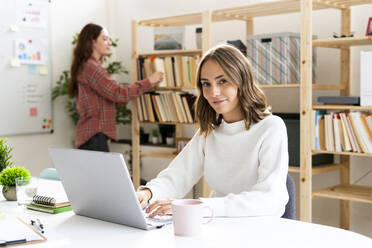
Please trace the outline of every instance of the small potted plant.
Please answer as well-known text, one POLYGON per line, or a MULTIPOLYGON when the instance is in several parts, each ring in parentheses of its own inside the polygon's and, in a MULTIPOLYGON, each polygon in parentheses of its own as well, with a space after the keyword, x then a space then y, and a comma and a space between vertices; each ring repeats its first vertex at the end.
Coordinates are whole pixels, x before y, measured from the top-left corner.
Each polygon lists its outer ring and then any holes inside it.
POLYGON ((13 201, 17 200, 16 193, 16 186, 15 188, 16 182, 16 178, 21 177, 30 177, 30 174, 28 170, 23 167, 15 166, 13 167, 8 167, 3 170, 0 174, 0 183, 3 187, 2 192, 5 199, 9 201, 13 201))
POLYGON ((159 140, 159 133, 158 129, 153 129, 152 132, 152 138, 151 136, 152 140, 153 145, 154 144, 158 144, 159 140))

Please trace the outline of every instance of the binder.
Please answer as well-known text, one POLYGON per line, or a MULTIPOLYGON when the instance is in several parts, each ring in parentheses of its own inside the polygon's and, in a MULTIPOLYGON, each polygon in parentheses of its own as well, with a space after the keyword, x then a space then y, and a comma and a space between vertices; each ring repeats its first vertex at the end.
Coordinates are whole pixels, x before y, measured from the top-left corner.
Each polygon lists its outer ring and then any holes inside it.
MULTIPOLYGON (((10 241, 23 239, 27 239, 25 243, 22 243, 22 245, 39 243, 44 242, 48 239, 47 238, 38 232, 35 228, 28 224, 26 222, 19 218, 10 217, 6 217, 6 218, 0 220, 1 239, 3 240, 10 241)), ((15 244, 13 245, 8 245, 6 246, 12 247, 20 244, 15 244)))

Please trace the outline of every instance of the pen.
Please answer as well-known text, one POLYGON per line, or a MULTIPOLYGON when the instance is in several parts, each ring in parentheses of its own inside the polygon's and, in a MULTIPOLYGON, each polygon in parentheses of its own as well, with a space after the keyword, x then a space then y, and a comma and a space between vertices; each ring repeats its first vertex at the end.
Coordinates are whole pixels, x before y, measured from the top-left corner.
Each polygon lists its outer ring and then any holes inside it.
POLYGON ((41 224, 37 224, 36 221, 32 220, 31 221, 31 225, 38 229, 39 232, 43 234, 44 233, 43 226, 40 221, 40 220, 37 221, 41 224))
POLYGON ((40 220, 37 218, 37 223, 38 221, 39 226, 42 230, 42 233, 44 233, 44 227, 40 220))
POLYGON ((7 241, 5 240, 0 240, 0 246, 4 246, 17 244, 26 243, 26 239, 20 239, 18 240, 7 241))

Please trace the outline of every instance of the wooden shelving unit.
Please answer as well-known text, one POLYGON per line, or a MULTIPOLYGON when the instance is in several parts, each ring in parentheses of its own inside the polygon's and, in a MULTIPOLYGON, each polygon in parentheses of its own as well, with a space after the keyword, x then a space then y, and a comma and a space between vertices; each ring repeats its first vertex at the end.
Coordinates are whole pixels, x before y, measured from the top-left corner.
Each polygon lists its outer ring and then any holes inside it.
MULTIPOLYGON (((261 85, 263 89, 270 88, 277 89, 298 88, 300 92, 300 116, 301 120, 300 133, 300 167, 290 166, 288 171, 299 173, 300 180, 300 200, 298 209, 300 214, 300 220, 312 222, 312 197, 323 197, 340 199, 340 227, 350 229, 349 210, 349 201, 367 202, 372 203, 370 199, 371 188, 354 185, 350 185, 350 156, 372 156, 371 154, 360 154, 345 152, 312 151, 312 144, 313 136, 312 131, 313 125, 312 112, 319 109, 332 110, 361 111, 372 110, 372 107, 342 106, 335 105, 313 106, 312 101, 312 90, 339 90, 341 95, 350 95, 350 46, 372 45, 372 37, 354 37, 331 39, 319 39, 313 40, 312 21, 312 14, 314 10, 329 9, 338 9, 341 13, 341 28, 340 33, 350 35, 350 23, 351 7, 355 5, 372 4, 372 0, 282 0, 270 2, 260 3, 232 8, 207 11, 196 13, 138 21, 133 21, 132 30, 132 79, 136 80, 137 57, 156 55, 169 56, 174 54, 203 53, 211 46, 211 28, 213 22, 236 20, 245 21, 247 35, 254 34, 253 25, 255 17, 301 12, 301 83, 284 85, 261 85), (202 50, 160 52, 144 54, 139 54, 137 43, 137 25, 156 27, 194 25, 199 24, 203 27, 202 40, 202 50), (341 71, 339 84, 312 84, 312 46, 340 49, 341 71), (312 176, 334 170, 340 170, 340 185, 312 192, 312 176), (330 153, 340 155, 340 163, 312 167, 312 154, 330 153)), ((172 153, 160 153, 152 152, 140 153, 139 140, 139 123, 137 119, 137 107, 133 101, 132 116, 133 168, 134 186, 139 186, 139 158, 146 156, 154 156, 172 158, 172 153)), ((176 125, 177 137, 182 137, 181 124, 172 123, 176 125)))
POLYGON ((323 197, 336 199, 350 201, 354 201, 359 202, 368 203, 372 204, 371 193, 372 195, 372 187, 363 186, 357 185, 336 185, 338 186, 334 186, 319 190, 314 191, 313 194, 314 197, 323 197))

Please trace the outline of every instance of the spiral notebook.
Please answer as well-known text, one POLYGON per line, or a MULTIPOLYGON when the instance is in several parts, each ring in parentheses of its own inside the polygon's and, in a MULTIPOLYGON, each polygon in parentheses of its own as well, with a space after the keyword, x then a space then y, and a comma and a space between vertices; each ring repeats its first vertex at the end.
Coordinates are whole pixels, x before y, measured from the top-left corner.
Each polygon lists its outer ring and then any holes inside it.
POLYGON ((51 208, 58 208, 66 206, 70 206, 70 201, 69 203, 68 199, 50 197, 39 195, 35 195, 32 202, 34 205, 41 206, 47 206, 51 208))
POLYGON ((43 179, 39 181, 39 186, 37 191, 37 195, 34 196, 33 201, 32 203, 35 205, 52 207, 53 208, 57 208, 67 206, 71 205, 70 204, 61 181, 43 179))

